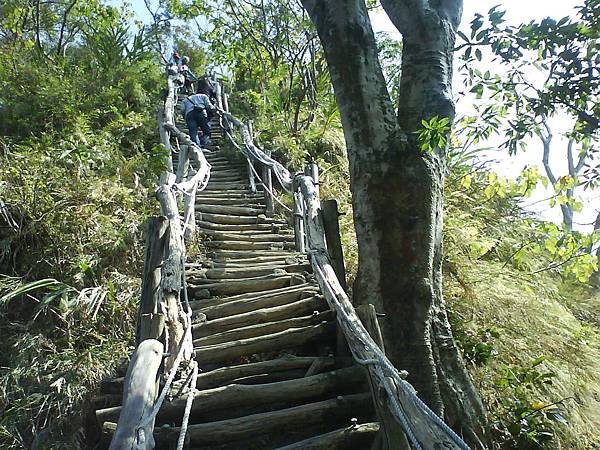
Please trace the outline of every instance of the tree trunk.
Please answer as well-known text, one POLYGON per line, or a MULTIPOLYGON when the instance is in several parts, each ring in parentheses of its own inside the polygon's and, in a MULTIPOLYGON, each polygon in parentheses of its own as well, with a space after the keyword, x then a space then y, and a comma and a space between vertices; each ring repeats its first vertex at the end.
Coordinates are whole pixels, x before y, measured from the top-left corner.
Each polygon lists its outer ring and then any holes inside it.
POLYGON ((477 435, 485 441, 485 419, 482 405, 465 369, 451 334, 443 303, 441 287, 443 184, 445 165, 443 149, 427 154, 421 151, 414 132, 420 128, 422 120, 436 116, 454 118, 454 110, 451 93, 452 53, 454 34, 460 19, 462 4, 457 0, 435 5, 411 0, 381 1, 388 15, 403 34, 402 77, 400 88, 400 102, 397 116, 387 90, 377 56, 377 48, 364 0, 302 0, 322 41, 341 116, 349 158, 354 221, 359 249, 359 269, 354 288, 355 304, 374 303, 378 313, 386 314, 381 321, 387 355, 398 368, 409 371, 409 380, 432 409, 442 416, 446 405, 447 420, 465 434, 471 446, 479 446, 477 435))

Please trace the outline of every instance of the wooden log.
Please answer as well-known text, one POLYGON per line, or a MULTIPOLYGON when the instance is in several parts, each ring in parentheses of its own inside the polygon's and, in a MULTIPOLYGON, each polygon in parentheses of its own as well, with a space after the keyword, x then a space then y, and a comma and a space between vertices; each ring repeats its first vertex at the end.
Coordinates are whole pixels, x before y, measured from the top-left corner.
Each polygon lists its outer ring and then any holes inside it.
POLYGON ((200 346, 213 345, 225 343, 231 341, 235 341, 257 337, 275 333, 294 328, 300 328, 320 323, 324 321, 330 321, 334 317, 331 311, 321 311, 315 310, 304 316, 288 318, 281 320, 269 319, 263 323, 251 324, 237 328, 203 337, 194 339, 194 346, 200 346))
POLYGON ((264 208, 257 209, 238 206, 218 205, 210 205, 201 203, 195 205, 195 210, 203 213, 222 214, 234 215, 243 216, 257 216, 260 214, 264 214, 265 212, 264 208))
MULTIPOLYGON (((265 201, 266 207, 266 213, 268 217, 272 217, 274 213, 274 206, 272 194, 273 194, 272 175, 272 168, 266 165, 263 165, 263 172, 262 177, 265 189, 264 190, 265 201)), ((270 152, 266 153, 270 156, 270 152)))
POLYGON ((336 199, 322 201, 322 212, 323 222, 328 254, 329 254, 333 267, 343 289, 347 292, 346 276, 343 252, 341 242, 339 223, 339 213, 336 199))
POLYGON ((157 118, 159 126, 159 134, 161 143, 166 148, 168 155, 166 159, 166 166, 167 172, 173 173, 173 169, 172 148, 170 142, 170 138, 169 134, 164 125, 165 119, 164 114, 164 110, 161 108, 157 108, 157 118))
POLYGON ((239 279, 231 280, 227 282, 208 284, 197 287, 189 286, 188 289, 193 296, 196 291, 200 289, 207 290, 213 295, 231 295, 249 292, 254 292, 280 288, 286 286, 303 283, 304 279, 299 274, 291 274, 289 275, 271 275, 262 277, 258 277, 246 279, 239 279))
MULTIPOLYGON (((270 308, 287 304, 311 297, 315 297, 316 291, 304 288, 296 290, 279 292, 274 294, 257 296, 256 298, 246 298, 235 300, 228 300, 215 305, 199 308, 195 310, 196 314, 204 314, 208 321, 226 317, 233 316, 264 308, 270 308)), ((202 325, 194 325, 193 330, 198 328, 202 325)))
MULTIPOLYGON (((299 273, 304 272, 310 272, 313 268, 305 261, 299 260, 290 262, 290 258, 281 258, 276 260, 260 262, 262 261, 251 262, 236 260, 231 260, 228 262, 213 262, 207 263, 207 267, 229 269, 253 267, 257 268, 274 266, 278 268, 282 268, 287 272, 299 273)), ((257 258, 255 259, 259 260, 262 258, 257 258)))
POLYGON ((248 312, 219 318, 207 321, 194 329, 194 338, 196 339, 221 333, 237 328, 295 317, 305 316, 311 314, 315 311, 321 312, 326 310, 328 306, 325 300, 320 297, 310 297, 282 305, 262 308, 248 312))
MULTIPOLYGON (((297 430, 310 425, 334 422, 357 415, 366 415, 370 413, 370 404, 368 394, 354 394, 345 396, 339 396, 334 399, 327 400, 271 412, 260 413, 238 418, 202 424, 189 425, 188 432, 191 445, 200 445, 225 442, 244 439, 261 434, 269 434, 283 430, 297 430), (355 414, 358 410, 362 414, 355 414)), ((156 430, 155 435, 157 442, 171 442, 178 432, 178 428, 161 429, 156 430)))
POLYGON ((212 197, 222 199, 222 198, 237 199, 241 198, 254 200, 259 201, 263 200, 263 194, 256 194, 249 192, 235 192, 208 190, 204 190, 198 193, 198 197, 204 198, 205 197, 212 197))
POLYGON ((147 237, 146 241, 144 269, 142 280, 141 295, 139 311, 136 341, 138 343, 146 339, 159 339, 163 332, 164 328, 164 315, 158 310, 158 293, 161 277, 161 267, 163 263, 163 257, 167 231, 169 223, 166 217, 150 217, 147 223, 147 237))
POLYGON ((293 249, 294 245, 290 243, 283 241, 267 242, 269 241, 257 241, 235 240, 230 241, 212 240, 205 244, 210 249, 239 250, 276 250, 293 249))
MULTIPOLYGON (((356 416, 367 416, 371 413, 372 407, 369 402, 369 394, 352 394, 318 402, 270 412, 254 414, 238 418, 200 424, 193 424, 188 427, 189 445, 197 446, 211 444, 215 445, 233 441, 246 440, 262 434, 271 434, 283 430, 290 431, 301 430, 308 426, 326 423, 338 423, 356 416)), ((166 448, 177 440, 180 431, 179 427, 162 427, 155 430, 155 437, 158 448, 166 448)), ((114 432, 115 424, 110 422, 105 422, 103 426, 103 434, 109 436, 114 432)))
POLYGON ((298 192, 294 192, 294 224, 295 246, 297 251, 301 252, 305 252, 305 240, 304 231, 303 214, 302 197, 298 192))
POLYGON ((210 181, 207 185, 207 189, 212 190, 234 190, 232 191, 239 190, 244 191, 248 189, 248 185, 246 183, 232 182, 228 182, 210 181))
MULTIPOLYGON (((369 384, 375 409, 381 425, 379 443, 380 450, 411 449, 403 430, 402 427, 391 413, 386 402, 385 396, 382 396, 381 387, 376 377, 372 376, 368 370, 369 384)), ((383 338, 378 322, 374 305, 368 304, 356 306, 356 311, 359 317, 366 329, 374 340, 385 353, 383 338)))
POLYGON ((288 251, 280 250, 246 250, 242 251, 238 250, 230 250, 214 249, 206 253, 214 262, 236 262, 240 259, 246 259, 254 257, 275 257, 273 256, 284 257, 294 255, 288 251))
POLYGON ((316 361, 320 361, 325 371, 333 368, 347 365, 348 361, 339 358, 329 357, 283 355, 285 356, 270 360, 219 368, 211 371, 199 374, 197 380, 197 389, 207 389, 231 383, 234 380, 238 380, 256 375, 282 372, 291 370, 300 369, 305 371, 316 361))
POLYGON ((189 167, 189 163, 188 152, 189 146, 185 145, 180 146, 177 164, 176 181, 174 182, 178 183, 182 181, 189 167))
POLYGON ((197 218, 204 222, 210 222, 220 224, 234 224, 238 225, 245 224, 272 223, 271 219, 268 219, 255 216, 245 216, 226 214, 219 214, 200 212, 202 213, 197 213, 197 218))
POLYGON ((262 199, 250 199, 242 197, 235 198, 227 197, 219 198, 221 197, 214 197, 204 196, 200 198, 197 198, 197 202, 208 205, 225 205, 238 206, 261 209, 259 208, 265 208, 265 206, 262 199))
MULTIPOLYGON (((192 411, 205 413, 209 411, 230 409, 249 404, 254 406, 275 404, 283 402, 290 403, 302 401, 309 402, 327 395, 332 395, 336 390, 341 391, 351 388, 356 391, 358 387, 366 381, 364 372, 360 367, 352 366, 312 376, 277 382, 257 385, 249 384, 233 384, 198 392, 194 395, 194 406, 192 411)), ((169 420, 178 416, 185 405, 185 397, 164 404, 159 415, 161 421, 169 420)))
POLYGON ((245 278, 261 276, 276 273, 300 273, 310 271, 310 264, 304 264, 288 265, 282 264, 274 265, 271 263, 267 265, 262 265, 248 266, 233 268, 212 268, 197 270, 188 270, 187 273, 188 280, 192 281, 199 279, 226 279, 245 278))
MULTIPOLYGON (((192 413, 208 413, 212 411, 232 409, 249 404, 254 406, 267 405, 284 402, 291 403, 300 401, 309 402, 324 396, 333 394, 335 390, 343 390, 351 387, 355 389, 365 382, 364 371, 356 365, 312 376, 265 384, 233 384, 197 392, 194 397, 194 402, 192 406, 192 413)), ((182 397, 163 404, 158 416, 158 422, 166 422, 179 418, 186 404, 186 398, 182 397)), ((115 420, 121 407, 112 407, 98 411, 97 415, 101 423, 115 420)))
POLYGON ((214 230, 202 228, 198 230, 204 235, 209 236, 214 240, 224 240, 228 241, 237 240, 241 240, 259 242, 293 242, 294 239, 293 235, 287 234, 263 233, 252 233, 244 232, 234 233, 218 232, 214 230))
POLYGON ((321 450, 325 449, 348 450, 365 449, 370 448, 371 443, 375 437, 380 428, 378 423, 365 423, 343 428, 278 448, 277 450, 321 450))
POLYGON ((308 326, 303 328, 293 328, 267 335, 234 341, 226 343, 204 346, 195 348, 196 355, 196 359, 201 366, 208 364, 227 361, 243 356, 282 350, 299 347, 311 342, 326 338, 330 335, 332 328, 330 323, 320 323, 322 324, 308 326))
POLYGON ((215 298, 196 300, 190 303, 191 308, 197 310, 202 308, 215 306, 237 301, 242 301, 259 298, 274 296, 284 294, 292 293, 298 291, 313 293, 309 295, 315 295, 318 291, 318 287, 312 283, 303 283, 297 285, 289 286, 281 288, 240 294, 223 298, 215 298))
MULTIPOLYGON (((169 221, 169 229, 166 243, 165 256, 161 271, 161 286, 163 303, 159 308, 164 312, 166 329, 169 335, 167 341, 169 356, 165 363, 165 372, 169 372, 173 366, 180 347, 183 343, 184 335, 184 328, 188 318, 183 309, 179 300, 179 295, 182 288, 182 277, 184 249, 182 239, 182 233, 177 204, 175 197, 169 186, 161 185, 158 189, 156 194, 160 202, 162 211, 169 221)), ((190 358, 192 350, 191 345, 185 345, 184 359, 190 358)))
POLYGON ((162 361, 164 349, 162 343, 154 339, 149 339, 141 342, 132 357, 125 379, 125 387, 123 395, 123 407, 120 413, 117 426, 109 450, 136 450, 141 449, 150 450, 154 448, 153 430, 154 426, 154 420, 147 420, 152 411, 157 392, 156 385, 158 369, 162 361))
POLYGON ((194 170, 190 170, 188 177, 188 182, 193 181, 192 187, 184 194, 183 233, 184 239, 189 240, 194 235, 196 227, 195 222, 194 205, 195 207, 195 197, 198 186, 199 179, 196 179, 196 174, 194 170))
POLYGON ((218 231, 226 231, 239 232, 243 231, 252 232, 265 232, 272 233, 275 227, 277 227, 272 224, 265 223, 245 224, 226 224, 216 223, 204 221, 197 215, 197 225, 204 229, 208 229, 218 231))

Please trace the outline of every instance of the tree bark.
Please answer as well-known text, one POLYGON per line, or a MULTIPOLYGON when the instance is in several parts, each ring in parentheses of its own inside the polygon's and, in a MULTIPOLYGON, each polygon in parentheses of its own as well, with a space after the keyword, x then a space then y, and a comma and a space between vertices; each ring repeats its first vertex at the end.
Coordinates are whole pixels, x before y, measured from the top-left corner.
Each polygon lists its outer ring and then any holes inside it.
MULTIPOLYGON (((359 250, 359 268, 354 287, 355 304, 373 303, 379 313, 385 314, 381 321, 387 355, 397 368, 409 371, 409 380, 432 409, 442 416, 447 403, 448 421, 461 430, 470 430, 485 441, 485 420, 480 400, 467 374, 451 334, 443 304, 441 286, 443 185, 445 166, 443 148, 429 154, 421 151, 416 135, 422 121, 436 116, 454 118, 454 107, 451 94, 452 52, 455 31, 458 26, 462 9, 462 1, 425 2, 414 0, 382 0, 382 5, 403 36, 402 73, 398 111, 394 110, 379 63, 376 44, 364 0, 301 0, 317 29, 324 49, 343 125, 349 160, 354 220, 359 250), (446 371, 436 369, 443 360, 452 364, 446 371)), ((470 439, 468 443, 477 447, 479 439, 470 439)))

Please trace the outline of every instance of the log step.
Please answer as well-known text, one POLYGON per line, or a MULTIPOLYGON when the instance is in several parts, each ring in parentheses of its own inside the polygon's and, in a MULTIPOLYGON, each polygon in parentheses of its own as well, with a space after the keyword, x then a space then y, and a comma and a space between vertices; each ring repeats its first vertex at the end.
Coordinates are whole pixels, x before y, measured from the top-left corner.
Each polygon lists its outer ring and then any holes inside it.
POLYGON ((210 205, 203 203, 196 203, 195 210, 204 213, 222 214, 233 215, 246 216, 250 216, 254 217, 265 213, 265 209, 263 208, 258 209, 238 206, 220 205, 210 205))
POLYGON ((335 328, 333 323, 329 322, 325 322, 316 325, 312 325, 300 328, 291 328, 281 331, 259 336, 218 344, 195 347, 195 357, 201 367, 208 364, 230 361, 243 356, 247 357, 256 354, 260 354, 291 349, 303 346, 312 342, 329 340, 332 336, 335 328))
POLYGON ((220 295, 229 295, 260 291, 279 288, 296 284, 300 284, 304 282, 304 278, 297 274, 287 274, 285 275, 271 275, 242 279, 229 279, 216 283, 205 284, 194 286, 188 284, 188 289, 189 295, 193 298, 203 298, 204 294, 202 291, 208 291, 211 296, 220 295))
POLYGON ((278 241, 274 242, 264 241, 246 241, 248 240, 229 241, 211 240, 206 243, 207 247, 211 249, 240 250, 282 250, 287 249, 291 250, 295 247, 293 242, 278 241))
MULTIPOLYGON (((330 397, 343 390, 358 387, 365 384, 366 380, 364 370, 357 366, 352 366, 324 373, 296 379, 272 383, 252 385, 232 384, 221 387, 200 391, 195 394, 192 409, 192 416, 200 413, 204 416, 211 411, 227 409, 235 418, 234 410, 247 403, 257 406, 279 403, 283 401, 309 403, 329 394, 330 397)), ((180 420, 187 400, 185 396, 164 403, 157 417, 158 424, 180 420)), ((121 410, 119 406, 97 410, 96 415, 100 423, 116 421, 121 410)))
MULTIPOLYGON (((300 430, 307 426, 325 423, 349 423, 351 418, 368 419, 373 410, 369 393, 340 396, 322 401, 269 412, 254 414, 248 416, 220 421, 188 425, 189 444, 194 446, 216 444, 247 439, 260 435, 300 430)), ((180 432, 178 427, 163 427, 155 429, 154 435, 156 440, 157 448, 165 448, 177 440, 180 432)), ((103 432, 110 436, 116 428, 116 424, 112 422, 106 422, 103 427, 103 432)))
POLYGON ((222 344, 227 342, 259 337, 275 333, 282 332, 289 329, 305 327, 332 320, 333 316, 332 311, 322 311, 327 308, 327 303, 318 305, 315 299, 309 299, 313 301, 305 302, 308 308, 298 308, 300 312, 296 312, 289 308, 290 311, 300 314, 305 309, 304 313, 309 315, 288 318, 281 320, 276 320, 276 316, 273 312, 273 317, 269 317, 267 313, 259 313, 253 317, 259 322, 253 325, 251 321, 245 326, 215 333, 209 336, 199 337, 194 339, 194 346, 202 346, 222 344))

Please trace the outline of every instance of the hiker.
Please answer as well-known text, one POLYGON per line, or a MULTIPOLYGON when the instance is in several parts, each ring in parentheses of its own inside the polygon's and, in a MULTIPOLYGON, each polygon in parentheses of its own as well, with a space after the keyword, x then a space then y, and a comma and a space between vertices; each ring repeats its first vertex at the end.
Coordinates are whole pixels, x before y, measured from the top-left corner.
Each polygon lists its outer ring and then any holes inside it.
POLYGON ((188 65, 190 58, 184 55, 181 59, 181 63, 179 67, 179 73, 183 75, 184 79, 184 92, 194 92, 193 83, 198 81, 198 77, 190 70, 188 65))
POLYGON ((178 74, 180 70, 181 60, 179 53, 176 51, 174 51, 170 59, 167 64, 167 70, 168 74, 173 75, 174 75, 178 74))
POLYGON ((184 117, 188 127, 191 140, 202 148, 205 148, 210 142, 210 137, 211 131, 209 117, 209 113, 211 113, 216 109, 206 94, 201 93, 192 95, 183 100, 180 107, 180 111, 184 117), (198 128, 203 133, 200 137, 198 135, 198 128))
POLYGON ((210 80, 205 76, 199 80, 198 85, 197 93, 201 93, 207 95, 213 104, 217 104, 216 92, 210 80))

